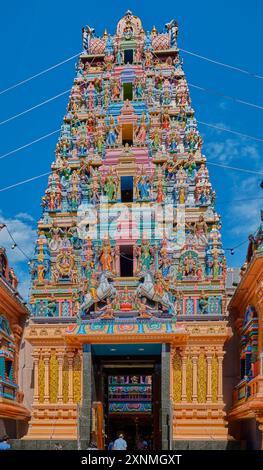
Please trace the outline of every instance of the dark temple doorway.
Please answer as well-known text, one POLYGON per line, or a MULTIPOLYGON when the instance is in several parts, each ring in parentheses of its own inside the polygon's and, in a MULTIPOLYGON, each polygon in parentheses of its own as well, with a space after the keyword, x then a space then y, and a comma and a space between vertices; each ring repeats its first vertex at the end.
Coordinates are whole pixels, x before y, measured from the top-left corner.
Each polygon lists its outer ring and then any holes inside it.
POLYGON ((124 63, 127 64, 132 64, 133 62, 133 50, 131 49, 126 49, 128 50, 124 50, 124 63))
POLYGON ((154 344, 118 345, 93 345, 93 363, 96 393, 96 399, 103 403, 104 414, 105 448, 118 437, 119 433, 123 433, 128 445, 128 451, 138 450, 147 443, 146 447, 148 450, 161 449, 161 430, 160 414, 161 392, 161 345, 154 344))
POLYGON ((121 246, 120 247, 120 276, 123 277, 133 277, 133 246, 131 245, 123 245, 121 246))
POLYGON ((121 202, 125 203, 126 202, 132 202, 133 200, 133 176, 122 176, 121 179, 121 202))

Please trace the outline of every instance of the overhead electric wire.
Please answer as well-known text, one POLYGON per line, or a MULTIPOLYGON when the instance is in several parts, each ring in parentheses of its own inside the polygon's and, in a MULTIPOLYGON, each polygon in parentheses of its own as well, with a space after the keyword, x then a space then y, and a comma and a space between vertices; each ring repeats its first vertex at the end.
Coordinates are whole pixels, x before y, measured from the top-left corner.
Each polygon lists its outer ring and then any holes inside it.
POLYGON ((198 123, 209 127, 214 128, 220 131, 228 132, 242 137, 254 140, 259 142, 263 142, 263 138, 261 138, 257 137, 242 133, 241 132, 230 129, 220 126, 213 124, 207 123, 203 121, 197 120, 198 123))
MULTIPOLYGON (((5 93, 30 81, 52 70, 77 57, 81 53, 79 53, 42 71, 5 89, 0 91, 0 95, 5 93)), ((181 51, 204 60, 244 73, 258 79, 263 79, 263 76, 257 75, 246 70, 223 63, 180 48, 181 51)), ((220 92, 189 83, 188 84, 192 87, 211 93, 213 93, 223 97, 245 105, 260 109, 263 109, 263 107, 231 96, 225 95, 220 92)), ((45 104, 46 104, 71 91, 71 88, 24 111, 1 122, 0 121, 0 126, 15 119, 45 104)), ((201 121, 197 121, 198 123, 218 130, 228 132, 243 137, 261 142, 263 142, 263 139, 252 136, 216 125, 211 124, 201 121)), ((36 143, 60 131, 60 128, 43 136, 0 156, 0 160, 36 143)), ((0 192, 17 187, 18 186, 35 180, 50 174, 52 172, 47 172, 36 176, 2 188, 0 192)), ((263 175, 263 173, 238 167, 234 167, 227 165, 220 164, 207 161, 207 163, 213 165, 224 168, 256 174, 263 175)), ((15 245, 27 259, 30 259, 26 253, 20 248, 6 225, 5 225, 10 237, 15 245)), ((232 251, 247 242, 247 239, 234 247, 225 249, 232 251)))
MULTIPOLYGON (((239 243, 235 246, 231 248, 224 248, 225 251, 230 251, 232 255, 234 254, 234 250, 235 250, 243 245, 248 242, 248 239, 246 239, 239 243)), ((258 230, 257 228, 252 235, 253 235, 253 237, 255 236, 258 230)))
POLYGON ((79 53, 74 55, 42 71, 15 84, 10 86, 7 88, 0 91, 0 95, 1 95, 7 92, 24 84, 48 72, 56 68, 73 59, 77 57, 81 54, 81 52, 79 53))
MULTIPOLYGON (((24 180, 21 181, 5 187, 4 188, 0 188, 0 192, 2 192, 13 188, 18 186, 35 180, 48 175, 52 173, 50 171, 45 173, 44 173, 28 179, 24 180)), ((231 166, 207 161, 207 163, 212 165, 217 166, 228 169, 232 169, 232 170, 245 172, 255 174, 262 176, 263 172, 260 172, 244 168, 236 167, 231 166)))
POLYGON ((224 63, 214 59, 209 58, 205 56, 189 51, 182 48, 179 48, 179 50, 188 54, 199 58, 215 64, 218 65, 237 71, 251 76, 254 78, 260 79, 263 80, 263 76, 259 75, 244 69, 234 66, 224 63))
MULTIPOLYGON (((15 119, 25 114, 30 112, 35 109, 48 103, 52 101, 69 92, 71 92, 72 88, 65 90, 65 91, 46 100, 28 109, 1 122, 0 121, 0 125, 2 125, 15 119)), ((96 56, 95 55, 90 64, 90 65, 92 64, 96 56)))
POLYGON ((2 155, 0 155, 0 160, 5 158, 15 153, 28 147, 53 135, 59 132, 60 130, 61 129, 56 129, 58 130, 53 131, 34 140, 17 148, 6 153, 2 155))
POLYGON ((60 97, 71 91, 71 89, 69 89, 44 101, 26 110, 8 118, 3 121, 0 122, 0 126, 1 125, 5 124, 23 115, 32 111, 37 108, 42 106, 60 97))
POLYGON ((227 200, 223 201, 221 200, 216 202, 217 206, 219 204, 224 204, 232 202, 246 202, 251 200, 252 201, 259 200, 263 200, 263 197, 252 197, 254 198, 237 199, 227 200))
POLYGON ((2 192, 13 188, 18 186, 35 180, 48 175, 52 173, 50 171, 45 173, 44 173, 28 179, 24 180, 21 181, 5 187, 4 188, 0 188, 0 192, 2 192))
MULTIPOLYGON (((238 131, 233 130, 216 125, 197 120, 198 123, 209 127, 214 128, 220 131, 228 132, 248 139, 256 140, 258 142, 263 142, 263 138, 260 138, 242 133, 238 131)), ((2 155, 0 155, 0 160, 19 151, 32 145, 60 131, 60 129, 57 129, 39 138, 25 144, 24 145, 2 155)))
POLYGON ((259 109, 263 110, 263 106, 248 102, 235 97, 229 95, 225 95, 224 93, 211 89, 193 84, 189 82, 188 83, 189 86, 194 88, 208 93, 217 95, 222 97, 223 98, 230 100, 237 103, 242 104, 259 109))
MULTIPOLYGON (((0 95, 12 90, 36 78, 45 74, 68 62, 79 56, 81 52, 73 55, 60 62, 57 63, 31 76, 6 88, 7 89, 0 90, 0 95)), ((217 65, 223 66, 249 75, 259 79, 263 79, 263 76, 253 73, 244 69, 239 68, 207 57, 187 50, 182 48, 180 48, 181 51, 204 60, 208 61, 217 65)))
POLYGON ((0 224, 0 231, 4 229, 5 228, 8 233, 9 236, 13 243, 13 246, 10 248, 14 249, 17 248, 23 255, 26 258, 30 261, 30 258, 20 246, 16 241, 9 229, 7 225, 4 223, 5 224, 0 224))
POLYGON ((208 160, 205 162, 209 165, 212 165, 224 168, 233 170, 238 171, 254 174, 256 174, 262 176, 263 176, 263 172, 260 172, 253 170, 237 167, 235 167, 218 163, 211 162, 208 160))
MULTIPOLYGON (((211 162, 208 160, 207 162, 208 164, 220 167, 227 169, 249 173, 258 175, 263 176, 263 172, 261 172, 244 168, 229 166, 231 165, 227 165, 211 162)), ((0 192, 2 192, 13 188, 18 186, 35 180, 48 175, 52 173, 51 172, 48 172, 41 174, 31 178, 24 180, 21 181, 5 187, 4 188, 0 188, 0 192)), ((255 198, 258 199, 262 199, 260 198, 255 198)))

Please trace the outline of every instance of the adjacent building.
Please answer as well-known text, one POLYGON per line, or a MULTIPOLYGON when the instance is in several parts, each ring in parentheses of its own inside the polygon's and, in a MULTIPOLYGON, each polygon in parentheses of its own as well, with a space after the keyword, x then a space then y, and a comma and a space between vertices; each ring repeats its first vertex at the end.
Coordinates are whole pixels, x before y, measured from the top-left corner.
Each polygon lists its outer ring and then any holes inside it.
POLYGON ((19 377, 19 356, 21 341, 26 321, 30 313, 17 290, 18 281, 13 270, 9 265, 5 250, 4 248, 0 248, 0 435, 6 434, 13 438, 20 437, 25 433, 26 426, 30 416, 30 412, 23 404, 23 391, 18 387, 19 377))
POLYGON ((233 403, 228 415, 229 425, 232 432, 236 439, 244 440, 248 448, 253 449, 263 449, 262 435, 263 429, 263 355, 262 351, 263 331, 263 232, 262 219, 261 224, 255 235, 250 235, 246 262, 241 270, 241 279, 231 300, 229 305, 230 319, 238 342, 235 352, 232 368, 234 370, 238 365, 236 378, 236 382, 233 393, 233 403))

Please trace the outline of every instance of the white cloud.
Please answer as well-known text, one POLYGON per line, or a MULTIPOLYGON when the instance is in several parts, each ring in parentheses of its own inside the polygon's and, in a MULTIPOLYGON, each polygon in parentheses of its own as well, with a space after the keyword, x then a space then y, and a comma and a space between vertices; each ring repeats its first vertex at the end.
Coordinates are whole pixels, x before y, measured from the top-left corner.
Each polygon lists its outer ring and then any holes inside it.
POLYGON ((262 200, 256 200, 252 201, 248 200, 248 201, 237 204, 232 213, 233 221, 233 228, 230 230, 233 234, 238 236, 243 235, 248 235, 255 232, 260 223, 260 211, 262 208, 262 200))
POLYGON ((227 219, 231 225, 230 231, 233 235, 240 236, 247 236, 251 233, 255 232, 260 223, 260 211, 262 208, 262 191, 259 187, 260 177, 255 176, 251 176, 241 179, 241 175, 236 179, 232 189, 234 194, 240 195, 226 207, 227 211, 227 219))
POLYGON ((24 265, 22 270, 20 265, 15 265, 15 272, 17 277, 19 281, 18 288, 18 290, 23 299, 28 300, 29 296, 29 291, 31 283, 31 280, 29 272, 28 266, 24 265))
MULTIPOLYGON (((33 227, 29 220, 31 221, 31 216, 28 215, 28 220, 21 220, 17 215, 13 218, 6 218, 0 211, 0 222, 6 225, 8 229, 15 241, 18 246, 30 257, 31 257, 34 251, 34 245, 36 237, 36 231, 33 227)), ((17 247, 15 249, 11 249, 13 242, 6 228, 5 228, 0 231, 0 245, 6 248, 10 264, 22 262, 27 261, 24 256, 17 247)))
POLYGON ((15 217, 19 219, 26 220, 32 222, 34 222, 34 218, 29 214, 21 212, 19 213, 18 213, 15 217))
MULTIPOLYGON (((12 218, 5 217, 0 210, 0 222, 6 225, 17 245, 30 257, 33 256, 36 238, 36 230, 33 225, 34 220, 32 216, 26 213, 20 213, 12 218)), ((0 245, 6 249, 9 265, 14 268, 17 277, 19 281, 18 290, 24 299, 28 299, 28 295, 30 284, 30 278, 28 268, 28 260, 21 252, 18 248, 12 249, 13 242, 6 228, 3 228, 0 232, 0 245)))
POLYGON ((208 160, 217 160, 218 162, 227 164, 235 162, 239 159, 239 166, 240 164, 240 158, 248 167, 248 163, 252 160, 254 165, 260 162, 260 154, 258 148, 256 144, 247 144, 243 138, 237 139, 232 138, 228 138, 223 141, 213 141, 206 143, 205 149, 208 160))

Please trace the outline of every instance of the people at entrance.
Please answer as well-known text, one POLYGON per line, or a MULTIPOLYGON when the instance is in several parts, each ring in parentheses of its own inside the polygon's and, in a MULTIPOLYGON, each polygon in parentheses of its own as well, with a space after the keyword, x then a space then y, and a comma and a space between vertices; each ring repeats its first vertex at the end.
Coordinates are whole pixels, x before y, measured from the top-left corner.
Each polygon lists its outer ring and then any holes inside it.
POLYGON ((113 450, 127 450, 127 443, 125 439, 124 440, 124 435, 121 433, 117 439, 116 439, 114 443, 113 450))
POLYGON ((148 448, 148 444, 146 440, 141 437, 140 437, 137 442, 136 445, 137 450, 146 450, 148 448))
POLYGON ((57 442, 56 444, 55 442, 54 449, 55 450, 63 450, 63 448, 62 444, 57 442))
POLYGON ((89 443, 88 448, 87 446, 87 450, 98 450, 97 445, 94 440, 91 440, 89 443))
POLYGON ((110 440, 109 444, 108 445, 108 449, 109 451, 114 449, 114 440, 110 440))
POLYGON ((6 434, 5 437, 4 435, 0 441, 0 450, 10 450, 11 446, 9 442, 9 438, 6 434))

